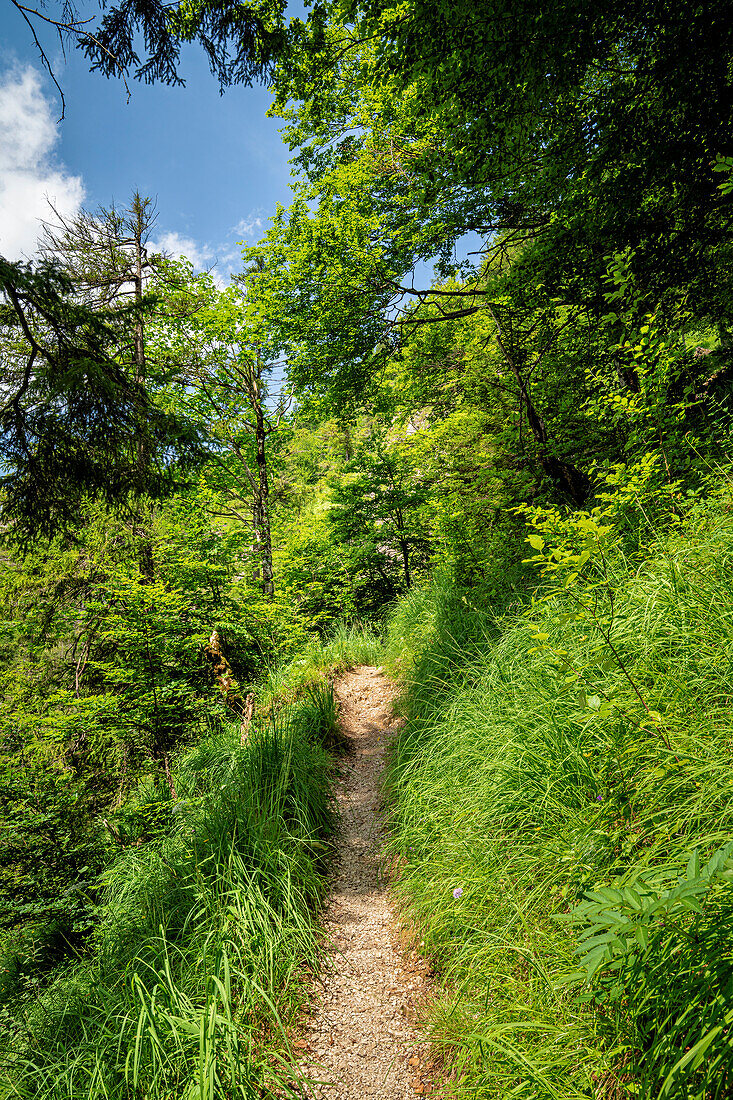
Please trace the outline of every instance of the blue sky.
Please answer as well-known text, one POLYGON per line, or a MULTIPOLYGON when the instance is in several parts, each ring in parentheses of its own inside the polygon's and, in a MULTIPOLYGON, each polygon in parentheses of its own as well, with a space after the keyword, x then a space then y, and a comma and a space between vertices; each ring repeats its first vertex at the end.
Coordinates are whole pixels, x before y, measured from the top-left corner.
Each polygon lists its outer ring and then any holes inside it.
POLYGON ((77 49, 68 49, 66 62, 50 36, 45 40, 66 99, 66 119, 57 125, 60 109, 58 95, 42 67, 27 27, 14 7, 0 0, 0 253, 14 257, 32 252, 38 216, 46 210, 45 195, 52 195, 64 212, 114 203, 124 204, 135 189, 157 199, 158 217, 155 239, 174 253, 185 252, 200 266, 218 261, 217 270, 224 276, 239 260, 238 240, 256 241, 278 202, 290 203, 288 152, 277 131, 282 122, 265 116, 272 97, 267 89, 235 87, 220 95, 200 48, 186 47, 182 71, 187 83, 185 89, 130 83, 132 95, 128 103, 124 84, 88 72, 88 64, 77 49))

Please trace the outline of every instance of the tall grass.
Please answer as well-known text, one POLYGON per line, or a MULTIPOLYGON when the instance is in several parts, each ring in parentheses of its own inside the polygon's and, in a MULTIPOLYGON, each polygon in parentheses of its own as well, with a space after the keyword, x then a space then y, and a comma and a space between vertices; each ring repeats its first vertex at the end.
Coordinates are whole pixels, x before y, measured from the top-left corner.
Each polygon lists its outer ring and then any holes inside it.
POLYGON ((289 1047, 288 1025, 302 997, 306 971, 317 969, 317 910, 323 891, 325 858, 335 822, 329 787, 331 763, 322 743, 332 721, 330 694, 313 690, 307 706, 293 708, 252 729, 244 745, 238 728, 228 727, 213 733, 178 763, 175 778, 179 799, 168 807, 170 826, 159 840, 125 848, 103 878, 103 913, 89 957, 57 974, 52 984, 34 1001, 19 1001, 4 1021, 2 1095, 60 1100, 155 1098, 194 1100, 296 1095, 296 1072, 289 1047))
POLYGON ((646 562, 632 566, 620 552, 608 563, 609 575, 499 620, 443 590, 412 593, 393 614, 387 648, 405 684, 406 726, 393 751, 387 780, 392 812, 391 846, 402 900, 445 986, 430 1015, 433 1035, 450 1053, 454 1095, 477 1098, 725 1097, 733 1093, 733 892, 730 857, 733 834, 733 517, 724 498, 658 545, 646 562), (578 613, 578 594, 595 609, 596 618, 578 613))
POLYGON ((261 692, 262 700, 266 705, 273 698, 297 698, 309 688, 319 684, 326 675, 335 673, 360 665, 376 665, 380 663, 383 653, 383 643, 375 629, 369 625, 343 623, 338 625, 326 640, 316 637, 289 662, 272 669, 264 683, 261 692))

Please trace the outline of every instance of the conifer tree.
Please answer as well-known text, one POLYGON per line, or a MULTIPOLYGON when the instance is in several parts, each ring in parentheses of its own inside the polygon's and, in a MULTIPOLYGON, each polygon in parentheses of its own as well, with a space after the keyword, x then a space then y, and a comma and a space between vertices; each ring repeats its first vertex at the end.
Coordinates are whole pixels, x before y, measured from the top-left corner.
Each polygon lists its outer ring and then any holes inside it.
MULTIPOLYGON (((64 218, 55 211, 56 222, 45 222, 39 251, 46 263, 59 265, 73 282, 76 296, 87 308, 106 318, 119 334, 115 352, 125 376, 151 409, 153 404, 149 395, 150 373, 146 347, 147 331, 160 307, 160 296, 151 292, 151 280, 162 281, 167 270, 162 254, 150 248, 151 234, 155 226, 156 214, 152 201, 135 191, 128 207, 99 208, 96 212, 83 211, 71 218, 64 218)), ((131 472, 131 492, 127 502, 130 519, 138 540, 140 572, 147 582, 152 584, 155 574, 149 519, 150 499, 159 491, 163 449, 155 435, 155 422, 162 414, 138 417, 129 441, 131 472)), ((179 443, 183 443, 189 430, 179 421, 174 428, 180 432, 179 443)), ((168 424, 172 430, 175 424, 169 417, 168 424)))

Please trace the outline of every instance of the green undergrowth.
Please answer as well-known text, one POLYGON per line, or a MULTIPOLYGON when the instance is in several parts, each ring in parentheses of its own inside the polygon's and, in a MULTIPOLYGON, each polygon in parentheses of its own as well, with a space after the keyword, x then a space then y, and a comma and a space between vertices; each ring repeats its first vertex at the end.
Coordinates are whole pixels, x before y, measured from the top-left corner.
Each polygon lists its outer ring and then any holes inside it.
POLYGON ((728 493, 718 493, 631 560, 616 542, 574 574, 499 617, 473 607, 470 596, 440 586, 413 592, 396 608, 388 629, 389 662, 404 682, 406 725, 393 749, 387 783, 399 896, 444 986, 431 1012, 430 1027, 452 1070, 455 1096, 478 1098, 721 1098, 733 1095, 733 767, 733 514, 728 493))
POLYGON ((176 801, 164 786, 139 791, 137 809, 156 821, 155 839, 128 843, 120 832, 120 855, 103 875, 100 918, 83 958, 61 967, 45 985, 33 974, 33 958, 8 949, 0 976, 2 999, 0 1096, 68 1100, 99 1098, 202 1100, 295 1095, 287 1027, 303 998, 306 975, 318 968, 317 920, 335 814, 330 792, 332 762, 324 747, 332 733, 333 699, 327 688, 313 688, 307 700, 253 724, 244 740, 238 725, 223 724, 177 762, 174 773, 176 801))
POLYGON ((381 663, 383 652, 383 643, 375 629, 370 625, 339 624, 327 639, 315 638, 299 651, 293 659, 272 669, 263 684, 261 691, 262 704, 266 706, 285 701, 291 701, 299 698, 321 683, 325 677, 359 665, 377 665, 381 663))

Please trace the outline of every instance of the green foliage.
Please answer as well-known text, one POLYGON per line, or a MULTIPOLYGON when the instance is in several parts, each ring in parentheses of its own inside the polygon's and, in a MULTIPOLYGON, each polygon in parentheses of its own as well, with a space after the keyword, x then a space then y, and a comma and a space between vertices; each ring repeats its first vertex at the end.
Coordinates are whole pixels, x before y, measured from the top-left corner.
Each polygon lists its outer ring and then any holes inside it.
POLYGON ((141 264, 146 202, 136 196, 136 237, 119 211, 74 224, 63 240, 64 268, 4 265, 0 327, 8 380, 0 437, 8 469, 6 510, 29 553, 8 555, 0 582, 0 910, 7 961, 1 977, 9 1094, 50 1098, 297 1095, 284 1032, 304 959, 315 965, 313 929, 332 818, 325 749, 341 749, 329 673, 382 658, 374 628, 355 624, 406 593, 388 615, 386 663, 404 681, 406 723, 389 765, 393 853, 405 906, 447 990, 432 1010, 433 1037, 450 1052, 452 1091, 467 1098, 721 1098, 731 1093, 731 666, 730 375, 731 22, 726 4, 613 5, 323 0, 285 29, 280 0, 235 5, 199 4, 108 7, 94 40, 78 33, 96 69, 176 82, 181 41, 200 41, 221 84, 256 79, 278 59, 274 90, 296 166, 295 199, 244 257, 247 270, 224 292, 185 263, 150 259, 149 295, 129 263, 132 245, 141 264), (98 233, 136 301, 90 304, 99 289, 98 233), (154 505, 160 473, 179 477, 194 450, 197 479, 154 505), (287 398, 275 401, 275 369, 285 362, 287 398), (240 725, 251 692, 261 725, 240 725), (112 518, 90 495, 129 505, 112 518), (28 535, 61 530, 66 538, 30 545, 28 535), (146 59, 132 46, 135 29, 143 30, 146 59))
POLYGON ((581 937, 576 950, 582 970, 564 981, 584 983, 583 998, 618 1018, 627 1042, 640 1034, 648 1037, 643 1064, 637 1067, 644 1091, 660 1097, 679 1096, 702 1098, 728 1096, 731 1078, 731 1050, 727 1032, 733 1017, 733 982, 729 928, 733 895, 731 890, 733 842, 719 847, 701 868, 698 849, 692 851, 683 874, 670 882, 670 867, 641 874, 623 889, 603 888, 591 892, 569 913, 568 920, 580 927, 581 937), (633 1033, 624 1028, 625 1015, 633 1018, 633 1033), (625 1001, 624 1013, 616 1012, 616 1002, 625 1001))
MULTIPOLYGON (((732 307, 726 273, 726 199, 716 188, 710 164, 729 155, 730 33, 724 5, 679 4, 673 13, 641 3, 587 8, 578 3, 395 3, 325 3, 314 8, 307 48, 296 49, 277 75, 278 107, 290 125, 289 136, 304 178, 288 227, 292 263, 309 289, 290 285, 290 307, 308 303, 321 330, 321 355, 349 346, 356 354, 378 311, 385 321, 416 285, 411 278, 416 261, 439 257, 443 274, 458 268, 453 246, 472 230, 482 237, 475 246, 481 256, 515 246, 522 250, 517 275, 525 288, 543 283, 569 301, 596 308, 605 257, 631 249, 642 286, 658 301, 689 288, 701 314, 714 318, 732 307), (345 338, 325 346, 331 320, 345 338)), ((443 301, 432 298, 434 316, 482 307, 476 293, 443 301)), ((419 290, 431 301, 426 283, 419 290)))
MULTIPOLYGON (((357 613, 356 579, 351 572, 345 549, 333 537, 333 532, 327 520, 327 506, 325 500, 309 508, 300 508, 296 518, 291 514, 286 517, 291 521, 283 533, 280 552, 274 555, 285 592, 296 604, 300 614, 311 629, 322 635, 330 632, 338 621, 352 619, 357 613)), ((282 532, 282 519, 279 526, 282 532)))
POLYGON ((329 516, 334 538, 341 549, 350 572, 358 578, 356 600, 358 611, 363 614, 375 611, 401 587, 410 588, 416 571, 425 563, 429 546, 426 526, 420 511, 428 496, 427 488, 405 447, 397 441, 388 441, 376 427, 362 443, 353 459, 346 463, 341 478, 333 485, 329 516))
POLYGON ((155 834, 171 812, 169 768, 172 756, 209 726, 232 712, 215 680, 204 649, 214 628, 219 634, 242 692, 282 654, 290 654, 310 635, 284 599, 272 603, 236 572, 249 564, 247 543, 241 560, 242 531, 213 526, 206 512, 207 493, 178 498, 153 518, 149 540, 157 570, 152 583, 140 580, 137 535, 99 507, 86 508, 84 529, 75 548, 52 543, 21 559, 6 560, 2 578, 4 667, 1 673, 4 697, 0 713, 0 923, 53 922, 74 943, 88 930, 96 905, 95 879, 120 840, 129 845, 155 834), (152 792, 140 797, 141 782, 152 792))
POLYGON ((197 440, 187 427, 153 406, 146 391, 123 360, 135 314, 128 304, 116 310, 96 308, 84 299, 77 277, 55 260, 12 264, 0 258, 0 351, 6 384, 0 415, 0 454, 3 464, 2 507, 9 524, 4 536, 27 547, 35 539, 75 527, 86 494, 92 493, 119 506, 141 491, 139 458, 136 447, 143 426, 151 444, 143 491, 162 490, 169 481, 172 457, 189 455, 197 440))
POLYGON ((237 726, 222 726, 180 759, 173 775, 180 799, 169 808, 167 829, 157 828, 153 839, 127 847, 102 875, 103 900, 89 958, 58 972, 53 981, 33 999, 21 988, 6 990, 2 1051, 5 1085, 14 1095, 59 1098, 185 1095, 191 1097, 293 1095, 295 1073, 285 1025, 299 1002, 304 962, 317 966, 314 915, 323 891, 324 852, 335 821, 329 793, 330 763, 319 742, 329 739, 333 715, 313 701, 252 729, 244 745, 237 726))
POLYGON ((41 59, 61 94, 62 111, 65 107, 63 93, 55 77, 52 63, 42 43, 50 24, 62 41, 70 40, 83 52, 90 65, 90 70, 121 79, 127 88, 128 76, 149 83, 160 82, 170 85, 185 85, 179 70, 181 49, 184 43, 195 42, 202 48, 222 90, 232 84, 251 84, 265 81, 271 76, 273 62, 285 49, 283 0, 248 0, 237 5, 235 10, 225 4, 181 2, 164 8, 155 0, 141 0, 133 5, 124 2, 105 4, 99 17, 88 14, 80 0, 46 16, 31 10, 26 20, 41 59))
MULTIPOLYGON (((432 1037, 449 1052, 457 1096, 581 1097, 590 1095, 723 1096, 729 1092, 727 1021, 733 1009, 728 926, 732 894, 729 873, 731 815, 728 625, 733 601, 729 567, 733 546, 729 493, 725 485, 641 553, 627 559, 618 543, 605 542, 605 572, 596 553, 568 586, 575 562, 550 572, 548 597, 499 617, 459 590, 427 589, 410 595, 391 619, 387 646, 406 686, 404 706, 408 721, 394 749, 388 779, 393 829, 390 846, 400 868, 397 891, 446 988, 430 1012, 432 1037)), ((570 533, 566 553, 584 551, 570 533)), ((588 519, 574 519, 576 533, 588 519)))
MULTIPOLYGON (((717 172, 725 172, 729 177, 733 171, 733 157, 724 157, 718 154, 712 169, 717 172)), ((718 186, 720 191, 725 195, 730 194, 733 189, 733 182, 728 178, 722 181, 718 186)))

